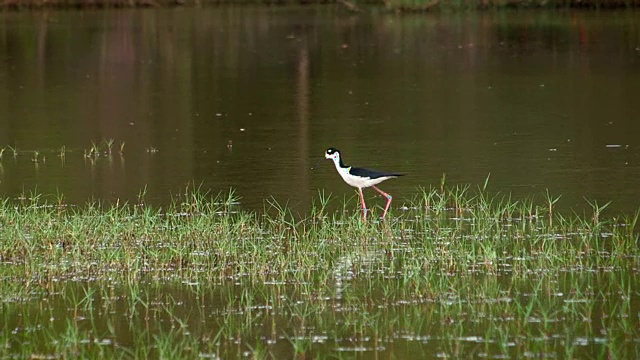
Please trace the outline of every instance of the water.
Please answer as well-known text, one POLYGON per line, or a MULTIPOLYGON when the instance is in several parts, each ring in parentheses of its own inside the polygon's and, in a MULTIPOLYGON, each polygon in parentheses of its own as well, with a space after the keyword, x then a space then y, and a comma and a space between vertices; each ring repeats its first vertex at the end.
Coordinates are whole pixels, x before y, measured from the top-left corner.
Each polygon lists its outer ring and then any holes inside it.
MULTIPOLYGON (((198 354, 210 354, 214 358, 318 358, 355 357, 366 359, 393 358, 448 358, 455 357, 513 359, 534 358, 637 358, 639 337, 638 296, 632 284, 637 283, 638 269, 631 265, 638 260, 636 251, 628 263, 610 260, 609 254, 580 254, 570 260, 564 270, 554 266, 538 268, 534 264, 548 264, 543 253, 521 257, 508 254, 487 262, 484 256, 466 255, 471 264, 445 253, 435 257, 427 256, 434 242, 423 242, 425 248, 415 247, 399 239, 391 246, 372 242, 368 252, 357 246, 349 246, 339 259, 326 259, 334 264, 328 279, 311 275, 309 282, 281 281, 287 277, 275 270, 263 280, 261 274, 252 280, 250 274, 234 274, 233 278, 199 279, 190 271, 172 270, 133 274, 128 278, 120 277, 118 270, 101 264, 86 278, 79 274, 64 280, 55 276, 37 285, 17 286, 13 295, 9 280, 0 298, 3 304, 2 318, 4 327, 0 340, 6 357, 93 358, 102 351, 111 357, 140 358, 146 350, 149 358, 193 358, 198 354), (416 258, 423 260, 429 271, 418 277, 397 270, 416 269, 406 263, 416 258), (102 270, 112 274, 101 280, 93 278, 102 270), (609 266, 594 266, 596 257, 609 266), (191 280, 178 281, 181 276, 191 280)), ((557 241, 566 245, 572 239, 560 237, 557 241)))
POLYGON ((399 201, 414 194, 417 186, 437 186, 444 173, 450 183, 480 186, 490 174, 490 189, 523 197, 543 194, 546 188, 554 195, 562 195, 561 206, 578 209, 586 205, 584 198, 612 203, 612 209, 631 211, 637 209, 640 163, 636 101, 640 96, 640 29, 636 12, 515 12, 412 15, 398 16, 375 12, 354 17, 332 7, 270 8, 226 8, 1 13, 0 61, 0 145, 5 148, 0 175, 0 195, 12 198, 24 193, 64 194, 68 202, 83 203, 90 199, 133 201, 143 192, 147 202, 164 204, 191 182, 215 193, 233 188, 247 209, 260 209, 270 196, 304 213, 320 188, 339 197, 354 195, 326 161, 314 171, 311 166, 330 145, 341 149, 348 164, 407 173, 411 175, 383 185, 399 201), (88 161, 82 154, 105 139, 114 139, 114 150, 125 142, 124 154, 88 161), (67 149, 63 162, 59 155, 63 145, 67 149), (9 145, 20 152, 14 160, 9 145), (39 151, 38 162, 33 162, 33 151, 39 151))

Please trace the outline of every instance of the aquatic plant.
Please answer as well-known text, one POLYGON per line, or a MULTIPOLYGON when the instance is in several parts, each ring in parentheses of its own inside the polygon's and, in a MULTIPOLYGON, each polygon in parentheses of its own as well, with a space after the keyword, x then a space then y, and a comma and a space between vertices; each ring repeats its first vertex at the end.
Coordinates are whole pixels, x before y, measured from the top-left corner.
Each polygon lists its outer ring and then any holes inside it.
POLYGON ((594 354, 631 358, 639 354, 634 344, 640 337, 635 304, 639 299, 637 281, 640 258, 637 229, 638 214, 614 214, 595 201, 584 215, 562 213, 554 208, 556 196, 518 200, 506 194, 490 194, 485 187, 447 187, 443 182, 439 187, 422 189, 402 207, 391 210, 386 220, 363 223, 355 210, 357 201, 344 202, 320 192, 308 217, 297 216, 285 205, 269 198, 262 212, 244 212, 234 192, 213 195, 191 186, 164 208, 145 205, 143 190, 136 204, 111 204, 92 202, 79 207, 66 204, 63 196, 50 197, 33 193, 0 203, 0 299, 3 303, 0 354, 5 357, 230 357, 289 358, 296 357, 340 357, 351 353, 435 356, 521 357, 578 357, 594 354))

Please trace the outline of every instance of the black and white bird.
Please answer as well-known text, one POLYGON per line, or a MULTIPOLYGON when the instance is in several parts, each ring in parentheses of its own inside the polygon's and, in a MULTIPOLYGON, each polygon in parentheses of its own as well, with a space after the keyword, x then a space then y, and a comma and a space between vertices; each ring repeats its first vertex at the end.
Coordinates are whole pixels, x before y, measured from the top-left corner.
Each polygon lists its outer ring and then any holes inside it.
POLYGON ((339 150, 335 148, 328 148, 325 153, 325 158, 332 160, 339 174, 346 183, 358 189, 363 211, 363 217, 366 221, 367 210, 362 191, 363 188, 372 187, 383 196, 387 199, 387 202, 382 217, 384 219, 392 200, 392 196, 385 192, 379 189, 376 185, 386 180, 404 175, 404 174, 377 171, 363 168, 348 166, 344 164, 339 150))

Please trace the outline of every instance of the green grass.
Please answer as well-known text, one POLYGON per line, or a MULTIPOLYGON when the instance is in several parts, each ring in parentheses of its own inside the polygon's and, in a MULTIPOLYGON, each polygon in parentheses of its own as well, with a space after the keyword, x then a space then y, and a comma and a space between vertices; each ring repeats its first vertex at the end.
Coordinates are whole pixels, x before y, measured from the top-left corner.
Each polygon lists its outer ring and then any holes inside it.
POLYGON ((356 200, 344 203, 320 193, 307 217, 296 216, 284 205, 267 200, 264 212, 243 212, 232 193, 214 196, 189 188, 165 208, 136 204, 115 205, 92 203, 77 207, 65 203, 64 198, 34 194, 0 203, 0 299, 3 305, 0 315, 0 357, 15 357, 230 358, 281 358, 406 357, 542 357, 637 358, 640 338, 638 277, 640 258, 636 225, 639 214, 612 215, 606 205, 590 202, 591 210, 582 214, 567 214, 554 210, 559 197, 550 195, 522 200, 467 187, 448 187, 443 183, 440 187, 420 190, 414 197, 390 212, 386 221, 362 221, 356 200))

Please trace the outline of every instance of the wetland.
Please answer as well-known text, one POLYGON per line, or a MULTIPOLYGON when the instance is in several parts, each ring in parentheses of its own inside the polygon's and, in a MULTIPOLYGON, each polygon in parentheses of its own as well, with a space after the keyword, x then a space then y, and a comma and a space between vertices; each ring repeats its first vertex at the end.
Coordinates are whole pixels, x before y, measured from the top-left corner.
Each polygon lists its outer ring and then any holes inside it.
POLYGON ((274 202, 264 215, 239 210, 233 195, 213 197, 186 190, 183 198, 162 210, 138 204, 104 208, 97 204, 77 208, 30 197, 17 206, 5 202, 0 210, 2 246, 2 351, 4 357, 84 358, 100 356, 134 358, 353 358, 461 357, 482 358, 636 358, 638 354, 640 308, 637 289, 640 258, 635 217, 600 218, 603 207, 595 203, 587 217, 555 215, 552 197, 545 202, 517 201, 479 189, 441 187, 423 191, 385 221, 363 222, 359 213, 350 210, 330 211, 333 199, 319 195, 310 218, 298 219, 285 207, 274 202))
POLYGON ((640 311, 638 230, 640 147, 636 100, 640 95, 640 29, 636 11, 490 11, 398 15, 372 9, 356 16, 334 6, 240 7, 0 12, 0 330, 0 358, 367 358, 640 358, 640 311), (395 197, 386 221, 377 220, 385 201, 367 188, 365 196, 374 216, 363 223, 355 191, 343 183, 323 154, 331 145, 340 148, 348 164, 408 174, 379 185, 395 197))

